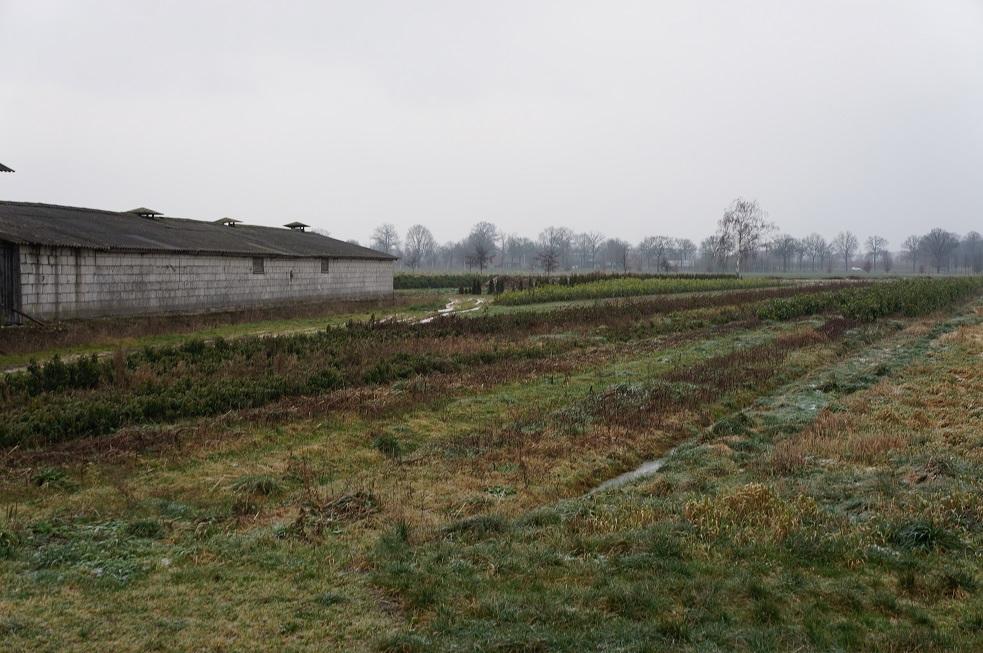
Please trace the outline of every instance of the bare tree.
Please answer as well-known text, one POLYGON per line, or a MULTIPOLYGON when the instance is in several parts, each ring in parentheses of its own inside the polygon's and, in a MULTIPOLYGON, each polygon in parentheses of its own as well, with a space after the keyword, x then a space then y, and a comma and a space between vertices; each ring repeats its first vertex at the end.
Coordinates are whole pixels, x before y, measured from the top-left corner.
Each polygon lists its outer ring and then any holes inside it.
POLYGON ((372 247, 380 251, 390 254, 394 253, 399 247, 399 237, 395 226, 390 223, 384 223, 376 228, 371 237, 372 247))
POLYGON ((961 246, 963 251, 964 265, 976 274, 983 272, 983 236, 974 230, 965 235, 961 246))
POLYGON ((506 250, 509 238, 512 237, 503 230, 499 230, 497 233, 497 239, 499 251, 498 262, 498 266, 500 269, 504 268, 506 259, 506 250))
POLYGON ((506 242, 510 268, 517 268, 531 266, 535 248, 535 244, 529 239, 525 237, 514 236, 510 236, 506 242))
POLYGON ((580 255, 580 261, 581 267, 593 269, 596 267, 598 251, 604 239, 603 233, 595 232, 586 232, 575 235, 574 240, 575 246, 580 255))
POLYGON ((802 239, 796 239, 793 254, 797 260, 798 269, 801 273, 804 269, 804 262, 807 252, 807 247, 802 239))
POLYGON ((704 265, 707 271, 724 270, 729 256, 729 244, 725 236, 717 234, 704 239, 701 243, 700 250, 704 265))
POLYGON ((436 242, 430 230, 422 225, 418 224, 411 227, 406 233, 403 262, 414 271, 423 261, 432 257, 436 247, 436 242))
POLYGON ((693 241, 689 239, 680 239, 677 243, 678 250, 682 267, 686 267, 687 261, 691 260, 693 256, 697 251, 697 247, 693 241))
POLYGON ((718 237, 728 253, 734 254, 736 262, 736 274, 740 276, 742 262, 754 253, 765 236, 774 226, 767 220, 766 213, 762 210, 757 201, 738 198, 732 203, 718 223, 718 237))
POLYGON ((828 245, 825 239, 817 233, 813 233, 803 239, 802 244, 804 252, 810 259, 810 266, 811 271, 815 272, 817 261, 821 269, 822 262, 828 245))
POLYGON ((470 265, 476 266, 482 271, 491 263, 494 258, 496 250, 497 230, 493 224, 483 221, 474 225, 468 237, 469 255, 470 265))
POLYGON ((621 268, 623 272, 627 273, 629 269, 629 259, 631 251, 631 245, 626 241, 620 239, 612 238, 605 241, 605 252, 608 263, 615 265, 621 268))
POLYGON ((441 266, 445 269, 449 270, 454 269, 454 263, 458 260, 457 251, 457 244, 450 241, 436 247, 435 257, 441 266))
POLYGON ((653 247, 654 237, 649 236, 643 239, 637 246, 642 269, 651 269, 651 260, 654 255, 653 247))
POLYGON ((549 227, 539 234, 539 238, 536 259, 538 263, 548 277, 555 271, 560 264, 563 246, 567 236, 563 228, 549 227))
POLYGON ((652 236, 644 239, 639 246, 639 252, 642 256, 643 261, 651 268, 652 259, 655 259, 655 267, 658 271, 662 269, 672 241, 669 237, 663 236, 652 236))
POLYGON ((910 258, 912 266, 912 272, 914 273, 917 267, 918 255, 921 250, 921 244, 922 240, 920 236, 914 235, 910 235, 902 242, 902 247, 908 257, 910 258))
POLYGON ((781 257, 782 265, 782 272, 789 272, 789 265, 798 247, 798 241, 792 235, 784 234, 777 237, 774 242, 773 250, 777 256, 781 257))
POLYGON ((570 228, 564 227, 553 227, 556 232, 556 237, 559 247, 559 266, 565 269, 569 269, 573 266, 571 262, 574 238, 574 233, 570 228))
POLYGON ((890 251, 885 249, 881 253, 881 264, 882 268, 885 273, 890 273, 893 267, 893 257, 890 251))
POLYGON ((948 265, 950 255, 955 251, 959 244, 959 240, 956 235, 940 228, 934 228, 922 238, 922 249, 928 254, 937 274, 948 265))
POLYGON ((832 267, 833 249, 831 244, 823 239, 819 257, 820 259, 820 267, 827 272, 832 272, 832 267))
POLYGON ((888 243, 887 239, 877 235, 871 235, 866 241, 867 252, 871 259, 871 264, 873 268, 876 268, 882 253, 886 250, 888 243))
POLYGON ((850 231, 840 232, 832 241, 833 251, 844 259, 844 270, 849 271, 850 267, 850 263, 859 246, 859 242, 856 236, 850 231))

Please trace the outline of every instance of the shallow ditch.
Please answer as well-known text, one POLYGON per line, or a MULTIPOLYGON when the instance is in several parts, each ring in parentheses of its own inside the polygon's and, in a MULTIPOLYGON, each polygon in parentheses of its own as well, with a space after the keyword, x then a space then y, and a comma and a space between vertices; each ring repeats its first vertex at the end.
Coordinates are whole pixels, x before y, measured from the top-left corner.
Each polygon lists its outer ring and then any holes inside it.
POLYGON ((643 462, 638 467, 602 482, 587 493, 588 496, 601 492, 617 488, 630 483, 647 478, 656 474, 663 468, 676 449, 672 448, 664 456, 643 462))

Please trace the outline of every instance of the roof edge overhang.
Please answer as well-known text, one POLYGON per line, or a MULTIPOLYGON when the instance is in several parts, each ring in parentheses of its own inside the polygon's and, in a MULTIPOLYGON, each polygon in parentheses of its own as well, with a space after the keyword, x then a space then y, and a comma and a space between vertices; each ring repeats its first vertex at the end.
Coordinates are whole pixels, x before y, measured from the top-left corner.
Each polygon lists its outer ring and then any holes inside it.
POLYGON ((135 254, 164 254, 207 255, 246 258, 262 257, 267 258, 302 259, 325 259, 396 261, 398 257, 381 254, 377 256, 367 255, 301 254, 291 254, 276 252, 255 252, 216 250, 169 249, 139 248, 101 247, 92 245, 60 243, 45 243, 25 240, 0 234, 0 241, 23 246, 51 247, 86 250, 101 252, 115 252, 135 254))

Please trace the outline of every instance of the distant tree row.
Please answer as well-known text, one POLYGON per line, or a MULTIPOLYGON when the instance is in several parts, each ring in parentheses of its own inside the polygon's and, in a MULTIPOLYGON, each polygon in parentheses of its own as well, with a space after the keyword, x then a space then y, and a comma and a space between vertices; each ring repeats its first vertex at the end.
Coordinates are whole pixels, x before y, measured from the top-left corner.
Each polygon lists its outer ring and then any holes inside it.
POLYGON ((830 240, 816 233, 800 238, 778 231, 757 201, 738 198, 724 211, 716 232, 697 245, 690 240, 661 235, 648 236, 635 244, 594 231, 579 233, 565 227, 547 227, 534 239, 504 232, 490 222, 477 222, 462 241, 438 244, 430 230, 420 223, 410 227, 402 240, 394 224, 382 224, 372 233, 371 247, 400 257, 399 266, 413 271, 424 270, 538 270, 548 275, 559 271, 588 270, 683 272, 709 271, 764 272, 893 272, 897 262, 907 272, 983 272, 983 237, 974 230, 962 237, 940 228, 906 238, 897 252, 891 252, 889 240, 875 233, 862 240, 850 231, 842 231, 830 240))

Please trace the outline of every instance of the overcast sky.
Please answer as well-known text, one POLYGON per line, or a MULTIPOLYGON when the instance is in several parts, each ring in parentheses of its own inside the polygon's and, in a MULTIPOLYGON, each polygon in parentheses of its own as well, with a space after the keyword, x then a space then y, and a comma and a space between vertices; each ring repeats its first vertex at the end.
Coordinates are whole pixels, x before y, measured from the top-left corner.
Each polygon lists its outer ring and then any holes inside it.
POLYGON ((983 0, 849 0, 503 1, 185 2, 0 0, 0 160, 18 171, 0 178, 0 198, 125 210, 141 204, 175 216, 211 219, 231 215, 259 225, 301 220, 341 237, 363 240, 378 223, 426 224, 440 241, 462 238, 478 219, 533 237, 548 224, 595 230, 633 240, 656 234, 703 238, 734 196, 756 197, 782 229, 797 235, 851 228, 861 235, 884 234, 896 249, 905 235, 939 225, 958 232, 983 229, 983 0))

